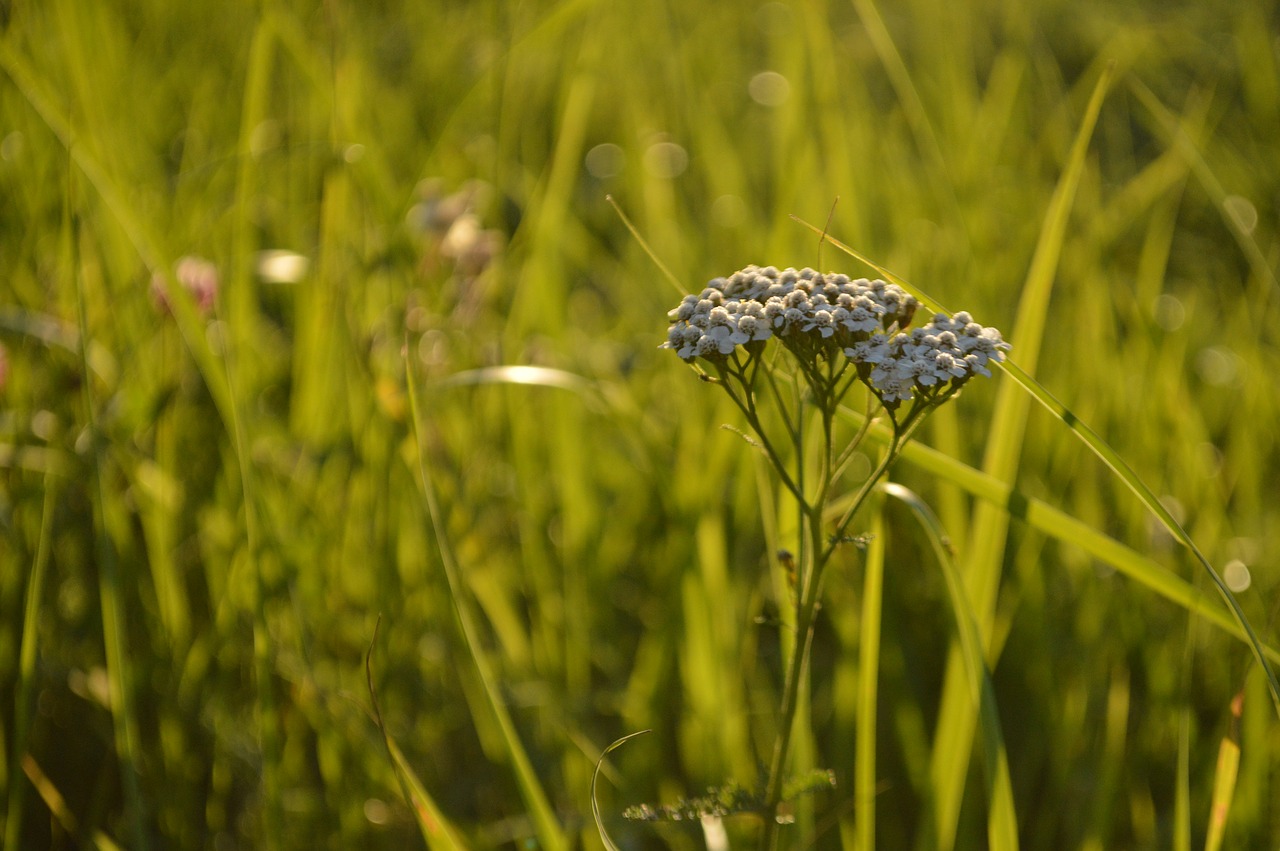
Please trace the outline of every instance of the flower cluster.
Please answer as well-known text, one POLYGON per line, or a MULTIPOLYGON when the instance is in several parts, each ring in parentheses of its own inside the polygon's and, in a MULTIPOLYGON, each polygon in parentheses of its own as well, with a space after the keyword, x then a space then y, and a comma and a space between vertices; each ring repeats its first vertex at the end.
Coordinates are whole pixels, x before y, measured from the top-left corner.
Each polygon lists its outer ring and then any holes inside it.
POLYGON ((885 403, 911 400, 915 390, 927 396, 935 394, 949 384, 958 387, 974 374, 991 377, 988 363, 1002 361, 1009 344, 1002 340, 999 330, 974 323, 969 314, 962 311, 951 317, 938 312, 928 324, 889 336, 879 333, 844 350, 844 355, 858 367, 860 377, 867 381, 885 403))
POLYGON ((700 294, 688 296, 668 315, 672 322, 665 347, 689 363, 700 357, 722 365, 742 347, 748 356, 760 354, 769 339, 775 336, 805 364, 842 354, 887 406, 913 398, 913 391, 931 397, 947 386, 958 387, 975 374, 989 376, 988 362, 1002 360, 1007 346, 996 329, 977 325, 964 311, 952 317, 939 313, 927 325, 907 331, 919 302, 896 284, 800 269, 749 266, 726 278, 714 278, 700 294))
POLYGON ((688 295, 669 315, 673 322, 664 348, 674 349, 687 362, 701 356, 712 360, 732 354, 737 346, 765 341, 774 336, 797 341, 807 337, 834 351, 867 339, 872 333, 907 326, 918 302, 898 286, 881 281, 853 280, 842 274, 823 275, 809 268, 800 270, 750 266, 726 278, 714 278, 699 295, 688 295))

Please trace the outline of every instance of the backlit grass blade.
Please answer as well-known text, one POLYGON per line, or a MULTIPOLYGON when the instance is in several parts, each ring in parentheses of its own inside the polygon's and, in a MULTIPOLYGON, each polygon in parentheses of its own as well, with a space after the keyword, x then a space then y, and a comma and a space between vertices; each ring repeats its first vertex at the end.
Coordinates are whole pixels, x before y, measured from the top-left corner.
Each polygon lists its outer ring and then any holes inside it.
MULTIPOLYGON (((1232 593, 1216 570, 1169 511, 1112 447, 1010 358, 998 365, 1029 394, 1053 414, 1117 475, 1175 538, 1189 549, 1208 574, 1230 609, 1238 629, 1228 629, 1247 641, 1265 673, 1272 699, 1280 715, 1280 683, 1266 658, 1273 655, 1261 641, 1232 593)), ((1135 567, 1139 562, 1127 557, 1122 564, 1133 569, 1132 575, 1157 590, 1165 589, 1165 595, 1202 615, 1207 613, 1199 604, 1188 605, 1195 595, 1177 577, 1157 578, 1157 572, 1135 567)), ((888 279, 908 289, 930 307, 945 311, 941 305, 898 276, 843 243, 828 237, 833 245, 870 266, 888 279)), ((913 443, 904 448, 903 456, 912 460, 928 450, 920 444, 913 443)), ((964 467, 972 474, 986 475, 949 459, 945 463, 934 457, 931 462, 943 465, 954 471, 964 467)), ((1079 528, 1097 544, 1109 539, 1081 524, 1079 528)), ((817 233, 822 232, 809 223, 799 222, 817 233)), ((1057 521, 1064 522, 1068 515, 1059 513, 1057 521)), ((1220 620, 1215 620, 1216 626, 1225 626, 1220 620)))
POLYGON ((593 817, 602 842, 609 851, 620 851, 618 847, 611 839, 604 825, 596 794, 597 782, 603 765, 608 755, 627 741, 650 732, 646 729, 629 734, 618 739, 605 748, 597 762, 593 771, 590 787, 590 797, 593 817))
POLYGON ((413 812, 423 838, 429 849, 448 851, 465 851, 467 845, 450 821, 445 816, 418 777, 385 726, 374 683, 372 657, 377 638, 379 618, 365 659, 366 679, 375 721, 381 735, 402 793, 413 812))
POLYGON ((987 781, 989 847, 995 851, 1019 848, 1018 829, 1008 762, 992 684, 985 660, 982 637, 977 625, 976 615, 961 576, 949 553, 944 532, 932 510, 919 496, 899 484, 888 482, 879 487, 888 496, 902 501, 913 513, 922 527, 942 570, 956 623, 969 699, 977 715, 982 734, 983 752, 987 781))
MULTIPOLYGON (((76 836, 81 828, 79 821, 58 788, 32 756, 28 754, 21 759, 23 771, 45 804, 53 818, 68 835, 76 836)), ((102 830, 94 828, 91 833, 92 845, 100 851, 121 851, 121 847, 114 842, 102 830)))
POLYGON ((855 754, 855 817, 857 848, 861 851, 873 851, 875 847, 877 773, 876 775, 877 711, 885 552, 883 515, 881 506, 874 506, 874 511, 870 512, 871 525, 865 560, 859 644, 858 693, 856 715, 857 726, 855 754))
POLYGON ((452 374, 437 381, 437 387, 490 384, 525 385, 557 388, 585 394, 594 390, 594 383, 581 376, 564 370, 546 367, 526 365, 505 365, 468 370, 452 374))
POLYGON ((479 676, 490 708, 497 723, 521 793, 527 807, 541 846, 549 851, 567 851, 568 842, 529 758, 498 688, 497 681, 479 642, 479 632, 474 622, 459 568, 431 478, 422 439, 425 422, 417 376, 411 353, 414 347, 406 346, 404 355, 412 424, 417 445, 418 472, 438 552, 445 574, 455 612, 469 656, 479 676))
POLYGON ((1238 777, 1241 749, 1239 741, 1239 728, 1244 696, 1242 692, 1233 699, 1231 728, 1222 740, 1216 766, 1210 814, 1204 851, 1218 851, 1222 846, 1227 820, 1238 777))
POLYGON ((1006 373, 1060 420, 1078 437, 1117 475, 1175 538, 1189 549, 1208 575, 1235 617, 1266 677, 1276 711, 1280 716, 1280 685, 1268 660, 1263 644, 1228 586, 1178 521, 1112 447, 1013 362, 1002 364, 1006 373))
MULTIPOLYGON (((1032 498, 987 474, 918 441, 912 441, 902 449, 901 459, 956 484, 973 496, 1002 508, 1031 527, 1060 541, 1077 547, 1116 569, 1120 573, 1137 582, 1219 629, 1247 642, 1248 635, 1234 616, 1190 583, 1161 565, 1061 510, 1038 499, 1032 498)), ((886 443, 890 437, 888 429, 877 424, 867 431, 868 438, 878 443, 886 443)), ((1263 651, 1270 660, 1280 663, 1280 650, 1263 644, 1263 651)), ((859 419, 861 414, 845 411, 851 419, 859 419)))

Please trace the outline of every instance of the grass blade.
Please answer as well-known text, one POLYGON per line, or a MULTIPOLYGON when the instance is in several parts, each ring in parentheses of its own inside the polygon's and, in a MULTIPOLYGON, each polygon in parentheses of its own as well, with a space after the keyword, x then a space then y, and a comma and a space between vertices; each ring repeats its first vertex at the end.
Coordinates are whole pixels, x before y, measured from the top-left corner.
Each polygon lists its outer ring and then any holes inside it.
MULTIPOLYGON (((54 818, 64 831, 73 836, 79 835, 82 828, 76 816, 57 787, 33 757, 28 754, 21 759, 24 773, 36 790, 54 818)), ((82 837, 85 845, 91 838, 93 846, 101 851, 121 851, 120 846, 113 842, 101 829, 93 829, 90 835, 82 837)))
POLYGON ((1189 708, 1185 708, 1181 711, 1179 720, 1178 743, 1175 783, 1175 799, 1173 817, 1173 837, 1172 848, 1176 851, 1191 851, 1190 804, 1190 742, 1191 712, 1189 708))
POLYGON ((1167 108, 1151 90, 1136 79, 1130 79, 1130 88, 1140 102, 1155 118, 1167 141, 1189 165, 1197 180, 1208 194, 1249 265, 1251 271, 1265 291, 1252 299, 1258 306, 1256 314, 1260 322, 1265 319, 1270 305, 1280 291, 1280 284, 1269 260, 1251 231, 1243 226, 1229 210, 1228 191, 1198 149, 1190 126, 1167 108))
POLYGON ((384 723, 374 683, 372 657, 381 620, 379 616, 365 659, 366 678, 376 725, 381 735, 402 793, 413 812, 424 840, 430 849, 442 849, 446 851, 462 851, 468 847, 451 822, 447 819, 414 771, 389 733, 384 723))
POLYGON ((608 851, 621 851, 609 836, 603 822, 596 794, 597 783, 600 772, 605 760, 610 753, 629 740, 651 732, 651 730, 645 729, 629 734, 618 739, 605 748, 597 762, 593 771, 590 787, 590 793, 592 812, 595 823, 601 839, 608 851))
POLYGON ((1238 601, 1218 572, 1200 550, 1191 537, 1153 493, 1112 447, 1031 377, 1014 363, 1001 364, 1010 376, 1084 442, 1129 488, 1175 538, 1190 550, 1212 581, 1234 616, 1266 678, 1276 712, 1280 717, 1280 684, 1268 659, 1265 647, 1243 611, 1238 601))
POLYGON ((1204 851, 1217 851, 1221 848, 1227 820, 1237 781, 1241 751, 1238 731, 1243 705, 1243 692, 1233 699, 1231 728, 1222 740, 1217 761, 1209 822, 1204 851))
MULTIPOLYGON (((1108 65, 1098 80, 1077 133, 1063 173, 1053 194, 1022 292, 1012 338, 1029 370, 1035 370, 1053 283, 1076 190, 1082 176, 1089 142, 1114 70, 1108 65)), ((937 840, 944 851, 953 848, 972 742, 974 720, 970 702, 966 697, 959 648, 954 647, 949 658, 933 753, 933 775, 937 840)), ((1009 517, 1003 509, 983 503, 976 507, 965 573, 979 625, 985 637, 991 632, 1009 517)), ((997 479, 1011 483, 1015 479, 1029 410, 1029 401, 1012 386, 1002 385, 992 417, 983 468, 997 479)), ((936 301, 921 297, 928 306, 940 309, 936 301)))
POLYGON ((983 753, 987 779, 989 847, 995 851, 1019 848, 1018 831, 1008 761, 994 695, 975 612, 959 572, 949 554, 945 535, 934 513, 920 497, 905 487, 891 482, 879 486, 885 494, 902 502, 911 510, 924 530, 942 570, 956 623, 968 695, 982 731, 983 753))
POLYGON ((566 851, 568 843, 517 732, 514 723, 500 694, 492 671, 480 645, 478 632, 466 599, 459 569, 431 479, 421 436, 425 421, 412 356, 413 347, 406 346, 404 354, 412 423, 418 450, 418 471, 425 501, 455 612, 469 656, 480 678, 487 701, 497 723, 522 796, 529 810, 540 844, 548 851, 566 851))
MULTIPOLYGON (((1029 497, 1011 486, 918 441, 912 441, 902 448, 901 459, 957 485, 975 497, 1002 508, 1029 526, 1060 541, 1078 547, 1133 580, 1227 633, 1247 642, 1248 635, 1233 615, 1185 580, 1161 565, 1074 517, 1038 499, 1029 497)), ((891 436, 886 428, 874 425, 867 433, 868 438, 878 443, 887 443, 891 436)), ((1270 660, 1280 663, 1280 650, 1263 644, 1262 651, 1270 660)), ((853 419, 861 414, 845 411, 853 419)))
POLYGON ((857 847, 861 851, 871 851, 876 848, 876 759, 878 687, 885 553, 883 507, 876 506, 871 513, 870 540, 867 545, 861 614, 862 621, 859 641, 858 696, 855 716, 857 723, 855 755, 855 815, 857 847))

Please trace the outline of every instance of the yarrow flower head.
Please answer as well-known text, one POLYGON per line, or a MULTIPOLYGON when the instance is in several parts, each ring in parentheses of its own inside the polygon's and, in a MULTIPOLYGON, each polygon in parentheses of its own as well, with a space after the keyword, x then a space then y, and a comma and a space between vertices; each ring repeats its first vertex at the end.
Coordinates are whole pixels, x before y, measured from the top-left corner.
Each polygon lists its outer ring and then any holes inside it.
POLYGON ((927 400, 947 398, 974 375, 990 376, 989 363, 1002 361, 1009 346, 996 329, 979 325, 964 311, 951 316, 939 312, 923 327, 909 328, 920 302, 902 288, 882 280, 852 279, 842 274, 751 265, 726 277, 713 279, 699 294, 686 296, 669 314, 668 340, 662 345, 690 364, 701 357, 719 369, 757 357, 774 336, 795 357, 813 384, 826 376, 822 389, 834 390, 845 367, 854 367, 857 377, 890 409, 919 395, 927 400), (806 371, 821 361, 840 366, 838 371, 806 371))
POLYGON ((842 274, 822 274, 808 268, 799 270, 752 266, 724 278, 714 278, 700 294, 687 296, 669 315, 672 323, 668 340, 662 347, 674 349, 683 360, 693 361, 704 347, 714 352, 709 359, 733 354, 734 348, 719 344, 728 339, 752 352, 752 343, 760 343, 775 335, 789 343, 814 345, 834 353, 868 339, 873 333, 906 328, 918 303, 898 286, 881 281, 853 280, 842 274), (709 334, 717 338, 717 346, 698 346, 699 339, 709 334))

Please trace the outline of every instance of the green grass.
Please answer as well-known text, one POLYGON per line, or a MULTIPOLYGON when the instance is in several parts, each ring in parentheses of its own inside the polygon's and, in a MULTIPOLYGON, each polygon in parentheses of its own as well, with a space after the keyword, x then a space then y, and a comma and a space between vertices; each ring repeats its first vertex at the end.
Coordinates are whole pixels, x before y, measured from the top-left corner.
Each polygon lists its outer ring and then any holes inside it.
MULTIPOLYGON (((474 3, 238 3, 16 1, 0 6, 0 338, 10 365, 0 397, 0 795, 5 848, 603 847, 592 814, 593 771, 610 742, 647 728, 599 764, 599 814, 617 848, 703 847, 697 826, 623 821, 624 805, 694 796, 732 779, 751 786, 772 753, 786 656, 786 582, 772 553, 795 544, 796 512, 737 430, 743 417, 659 345, 677 295, 604 197, 611 194, 686 290, 751 262, 871 272, 790 218, 830 225, 830 235, 1013 340, 1012 359, 1113 449, 1220 573, 1239 560, 1253 581, 1236 599, 1273 659, 1280 550, 1277 240, 1279 94, 1275 4, 955 3, 926 0, 748 4, 474 3), (491 188, 474 212, 505 246, 478 275, 457 267, 413 217, 429 177, 450 193, 477 179, 491 188), (222 277, 216 318, 203 315, 172 278, 174 261, 188 253, 212 259, 222 277), (311 262, 298 283, 270 283, 256 271, 259 251, 297 251, 311 262), (776 107, 752 101, 747 84, 762 70, 784 75, 790 94, 776 107), (1090 100, 1106 67, 1113 72, 1089 131, 1090 100), (167 276, 168 313, 155 309, 154 275, 167 276), (684 152, 685 169, 664 177, 661 156, 684 152)), ((850 531, 878 530, 874 546, 829 567, 792 766, 833 769, 837 787, 799 799, 783 847, 1007 848, 1010 817, 1019 848, 1268 848, 1280 843, 1277 716, 1248 642, 1204 569, 1104 461, 1011 379, 998 373, 931 419, 893 470, 894 483, 919 496, 916 514, 889 499, 850 531), (1217 768, 1224 737, 1240 746, 1235 774, 1217 768), (1004 754, 1013 812, 1004 808, 995 753, 1004 754)), ((759 824, 746 816, 726 821, 734 847, 750 847, 759 824)))

